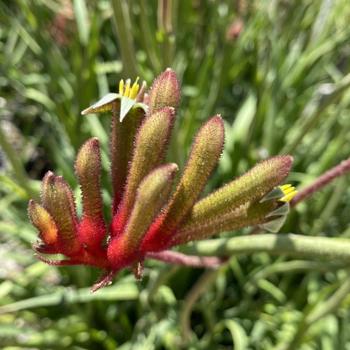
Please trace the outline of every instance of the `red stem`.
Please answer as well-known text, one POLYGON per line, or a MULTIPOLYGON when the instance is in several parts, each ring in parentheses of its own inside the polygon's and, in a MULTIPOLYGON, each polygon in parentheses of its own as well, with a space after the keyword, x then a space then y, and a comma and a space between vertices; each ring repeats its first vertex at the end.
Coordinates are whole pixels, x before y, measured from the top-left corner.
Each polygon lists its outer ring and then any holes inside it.
POLYGON ((213 269, 218 267, 228 260, 226 258, 212 257, 205 257, 186 255, 175 251, 165 250, 165 251, 153 253, 147 253, 147 258, 158 260, 171 264, 175 264, 194 267, 203 268, 211 268, 213 269))
POLYGON ((313 183, 299 191, 296 195, 292 200, 290 204, 292 208, 293 207, 310 196, 315 192, 327 185, 332 181, 337 178, 345 174, 350 171, 350 158, 343 161, 336 166, 332 168, 316 179, 313 183))

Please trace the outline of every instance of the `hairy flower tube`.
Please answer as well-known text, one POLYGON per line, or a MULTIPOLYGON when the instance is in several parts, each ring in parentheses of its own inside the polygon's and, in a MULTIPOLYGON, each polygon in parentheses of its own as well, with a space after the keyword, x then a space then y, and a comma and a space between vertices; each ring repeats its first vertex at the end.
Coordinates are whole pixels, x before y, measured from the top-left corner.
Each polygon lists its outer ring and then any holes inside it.
POLYGON ((39 230, 39 241, 33 246, 40 260, 53 265, 88 265, 102 269, 104 273, 94 289, 105 286, 121 268, 141 266, 148 254, 166 250, 176 245, 206 238, 224 231, 229 231, 248 226, 257 225, 271 231, 278 231, 284 221, 289 209, 289 202, 297 191, 290 185, 280 185, 288 175, 292 164, 292 156, 278 156, 262 161, 245 174, 204 197, 199 198, 222 153, 224 142, 224 127, 222 118, 218 115, 212 117, 200 128, 194 140, 186 166, 181 173, 175 163, 164 163, 165 156, 180 98, 180 86, 174 70, 167 69, 154 82, 150 90, 146 94, 144 82, 140 87, 137 80, 132 85, 130 80, 120 81, 118 93, 110 93, 85 110, 81 114, 112 112, 112 127, 110 139, 111 181, 113 190, 112 219, 108 224, 104 219, 101 191, 101 160, 99 139, 91 138, 80 148, 75 163, 75 172, 81 188, 82 198, 82 214, 78 216, 72 191, 63 178, 48 172, 43 179, 40 204, 30 200, 28 209, 31 222, 39 230), (66 257, 62 260, 53 260, 47 255, 60 254, 66 257))

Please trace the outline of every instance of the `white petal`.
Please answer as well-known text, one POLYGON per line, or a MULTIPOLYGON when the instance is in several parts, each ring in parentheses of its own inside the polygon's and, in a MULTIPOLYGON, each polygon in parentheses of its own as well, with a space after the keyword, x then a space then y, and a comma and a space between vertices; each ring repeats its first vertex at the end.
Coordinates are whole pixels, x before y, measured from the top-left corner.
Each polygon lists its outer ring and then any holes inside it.
POLYGON ((114 93, 108 93, 108 94, 104 96, 99 100, 95 103, 89 107, 85 109, 80 113, 83 115, 87 115, 85 114, 93 113, 115 101, 121 95, 114 93))

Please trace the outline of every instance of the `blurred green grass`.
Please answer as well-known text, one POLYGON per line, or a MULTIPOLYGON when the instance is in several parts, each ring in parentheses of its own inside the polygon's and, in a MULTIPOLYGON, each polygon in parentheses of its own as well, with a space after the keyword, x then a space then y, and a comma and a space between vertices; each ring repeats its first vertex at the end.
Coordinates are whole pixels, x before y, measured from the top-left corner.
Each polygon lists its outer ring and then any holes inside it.
MULTIPOLYGON (((350 6, 348 0, 256 1, 124 1, 15 0, 0 3, 0 144, 1 148, 0 203, 0 348, 9 349, 189 349, 346 349, 350 347, 349 279, 346 266, 339 266, 330 261, 320 262, 273 257, 263 253, 250 256, 232 257, 228 265, 213 274, 204 284, 205 291, 194 306, 191 317, 192 331, 190 344, 182 345, 183 308, 204 271, 148 262, 143 282, 136 282, 126 271, 109 287, 91 296, 86 289, 96 278, 96 271, 78 267, 56 269, 36 261, 30 248, 37 234, 29 224, 26 213, 27 199, 38 194, 39 182, 44 172, 50 168, 64 177, 76 189, 73 166, 76 151, 86 138, 97 135, 103 146, 103 158, 106 211, 110 202, 108 175, 108 133, 110 121, 108 116, 80 117, 80 111, 109 91, 115 91, 120 78, 140 76, 149 82, 163 69, 170 65, 179 74, 182 84, 182 100, 168 158, 183 166, 195 131, 210 115, 221 112, 226 124, 226 145, 220 164, 210 183, 211 190, 240 174, 260 160, 274 154, 289 153, 295 157, 295 164, 289 180, 301 187, 349 156, 350 126, 349 110, 350 94, 350 29, 348 25, 350 6), (333 306, 320 319, 316 316, 329 305, 333 306)), ((293 211, 282 231, 309 235, 350 236, 350 202, 349 177, 338 180, 293 211)))

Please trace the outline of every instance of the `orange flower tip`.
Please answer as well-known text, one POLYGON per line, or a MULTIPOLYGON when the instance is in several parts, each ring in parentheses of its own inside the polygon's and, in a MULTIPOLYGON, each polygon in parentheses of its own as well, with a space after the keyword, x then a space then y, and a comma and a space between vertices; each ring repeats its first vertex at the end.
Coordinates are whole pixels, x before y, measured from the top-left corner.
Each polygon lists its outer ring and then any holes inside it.
POLYGON ((58 233, 57 227, 53 219, 47 210, 33 200, 30 200, 28 207, 28 214, 33 225, 38 229, 40 233, 40 237, 44 242, 46 244, 52 244, 56 242, 58 233))

